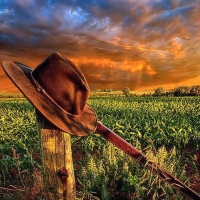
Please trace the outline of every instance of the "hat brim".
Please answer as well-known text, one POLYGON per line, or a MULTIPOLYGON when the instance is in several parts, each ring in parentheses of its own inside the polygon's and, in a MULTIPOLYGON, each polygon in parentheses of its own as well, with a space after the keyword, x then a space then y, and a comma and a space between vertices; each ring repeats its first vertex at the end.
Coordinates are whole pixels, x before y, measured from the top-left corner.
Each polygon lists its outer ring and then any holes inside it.
POLYGON ((81 136, 86 136, 93 133, 96 129, 97 123, 97 117, 95 112, 87 103, 82 114, 75 118, 65 113, 60 110, 53 104, 41 93, 35 87, 31 77, 31 73, 33 69, 23 64, 15 62, 9 61, 2 62, 2 66, 5 72, 15 85, 33 105, 46 119, 59 129, 72 135, 81 136))

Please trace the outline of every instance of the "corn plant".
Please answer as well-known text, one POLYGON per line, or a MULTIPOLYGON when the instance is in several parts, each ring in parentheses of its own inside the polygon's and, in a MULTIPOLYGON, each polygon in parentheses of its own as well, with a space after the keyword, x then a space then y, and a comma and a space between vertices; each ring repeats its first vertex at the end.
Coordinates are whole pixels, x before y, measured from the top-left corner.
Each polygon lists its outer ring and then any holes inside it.
MULTIPOLYGON (((198 161, 200 138, 200 112, 199 97, 133 97, 113 96, 109 97, 103 96, 94 96, 89 99, 89 103, 97 113, 98 119, 104 124, 148 156, 149 160, 152 160, 165 168, 182 181, 188 185, 195 186, 191 176, 199 177, 198 172, 198 161), (190 167, 190 175, 186 170, 190 167)), ((100 136, 96 133, 86 137, 78 137, 72 136, 72 146, 73 150, 75 174, 77 185, 77 199, 100 199, 104 200, 121 199, 185 199, 171 186, 166 184, 150 172, 142 167, 135 161, 100 136)), ((35 121, 35 114, 34 109, 27 100, 23 99, 0 99, 0 199, 4 200, 11 199, 44 199, 42 179, 38 136, 35 121)))

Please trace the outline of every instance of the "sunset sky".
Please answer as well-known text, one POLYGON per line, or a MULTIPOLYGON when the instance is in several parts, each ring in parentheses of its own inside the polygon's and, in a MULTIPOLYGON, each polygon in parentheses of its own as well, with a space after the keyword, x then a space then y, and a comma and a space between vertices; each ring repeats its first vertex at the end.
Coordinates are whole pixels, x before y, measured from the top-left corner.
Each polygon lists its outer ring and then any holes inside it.
MULTIPOLYGON (((34 68, 49 55, 54 52, 60 52, 66 56, 79 67, 85 75, 91 89, 115 89, 120 90, 127 86, 132 90, 154 90, 158 87, 163 87, 167 90, 183 85, 200 85, 200 0, 0 0, 0 61, 5 60, 17 61, 34 68)), ((1 67, 0 69, 0 92, 19 92, 6 76, 1 67)))

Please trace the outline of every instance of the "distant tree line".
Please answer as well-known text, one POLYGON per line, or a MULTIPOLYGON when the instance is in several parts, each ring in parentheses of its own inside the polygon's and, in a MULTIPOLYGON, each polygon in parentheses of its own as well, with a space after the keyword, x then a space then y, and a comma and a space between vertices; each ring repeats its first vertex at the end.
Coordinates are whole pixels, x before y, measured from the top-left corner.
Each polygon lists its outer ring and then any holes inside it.
MULTIPOLYGON (((115 91, 116 90, 108 89, 99 89, 95 91, 91 91, 91 96, 121 96, 123 93, 123 95, 127 97, 136 96, 200 96, 200 85, 197 85, 193 86, 183 86, 177 87, 174 89, 170 91, 166 91, 163 87, 159 87, 155 89, 154 93, 144 94, 139 95, 137 94, 132 94, 130 89, 127 87, 126 87, 122 90, 122 94, 120 94, 111 93, 115 91)), ((23 94, 19 93, 15 94, 1 93, 0 96, 0 98, 24 98, 23 94)))
POLYGON ((176 87, 174 90, 170 91, 165 91, 163 87, 158 87, 153 94, 153 96, 200 96, 200 85, 197 85, 193 86, 184 86, 176 87))
POLYGON ((125 87, 122 91, 124 96, 128 97, 133 96, 176 96, 200 96, 200 85, 197 85, 193 86, 181 86, 177 87, 174 89, 170 91, 164 91, 166 90, 162 87, 159 87, 155 90, 153 94, 149 93, 150 94, 141 94, 143 95, 132 94, 129 88, 127 87, 125 87))
POLYGON ((14 94, 5 93, 1 93, 0 96, 0 98, 24 98, 23 94, 20 93, 14 94))

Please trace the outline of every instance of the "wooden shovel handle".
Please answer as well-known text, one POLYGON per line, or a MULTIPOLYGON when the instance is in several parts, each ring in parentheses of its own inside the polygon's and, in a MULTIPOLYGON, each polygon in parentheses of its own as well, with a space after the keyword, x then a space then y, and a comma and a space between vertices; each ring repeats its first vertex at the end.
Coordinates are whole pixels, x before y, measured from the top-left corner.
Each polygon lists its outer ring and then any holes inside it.
POLYGON ((164 181, 165 181, 171 185, 176 187, 178 190, 189 198, 195 200, 200 200, 200 195, 198 194, 179 180, 172 175, 166 170, 158 165, 158 164, 148 160, 146 156, 145 155, 130 144, 120 137, 115 133, 99 122, 97 122, 97 127, 96 132, 98 133, 107 140, 123 151, 130 156, 135 159, 138 163, 142 165, 148 169, 156 175, 160 175, 158 176, 164 181))

